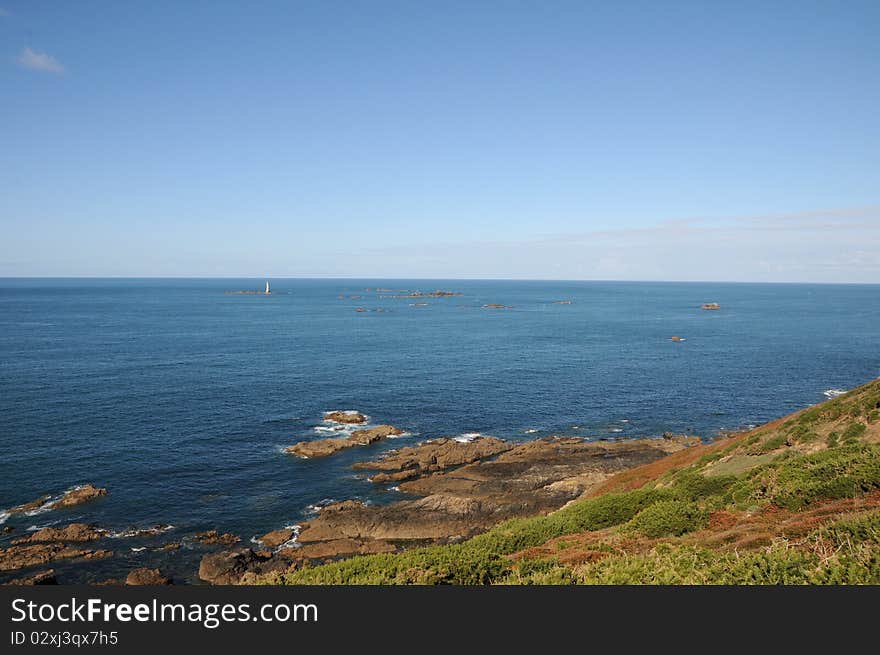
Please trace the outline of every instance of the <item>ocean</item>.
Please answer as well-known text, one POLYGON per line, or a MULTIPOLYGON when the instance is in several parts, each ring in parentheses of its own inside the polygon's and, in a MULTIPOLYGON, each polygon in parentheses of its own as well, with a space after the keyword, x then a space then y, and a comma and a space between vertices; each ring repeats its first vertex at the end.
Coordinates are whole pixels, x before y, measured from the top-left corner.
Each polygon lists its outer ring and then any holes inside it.
POLYGON ((108 488, 108 496, 69 510, 0 517, 14 532, 0 537, 1 546, 37 527, 83 520, 115 531, 158 524, 174 526, 159 540, 117 540, 114 558, 82 564, 52 563, 63 582, 86 582, 122 575, 134 566, 157 566, 181 581, 194 581, 201 550, 157 551, 153 546, 209 529, 236 533, 246 546, 252 537, 306 520, 317 503, 354 497, 381 504, 402 498, 396 490, 375 487, 352 464, 428 438, 478 433, 519 440, 562 434, 609 440, 658 435, 668 431, 706 436, 761 423, 825 399, 825 391, 850 388, 880 375, 880 286, 859 285, 413 280, 273 279, 270 296, 225 293, 264 287, 264 279, 0 279, 0 510, 87 482, 108 488), (335 409, 360 410, 375 424, 388 423, 408 431, 404 436, 321 459, 300 459, 282 452, 296 441, 329 436, 322 414, 335 409), (461 292, 444 298, 392 298, 405 290, 461 292), (719 311, 700 310, 705 302, 720 302, 719 311))

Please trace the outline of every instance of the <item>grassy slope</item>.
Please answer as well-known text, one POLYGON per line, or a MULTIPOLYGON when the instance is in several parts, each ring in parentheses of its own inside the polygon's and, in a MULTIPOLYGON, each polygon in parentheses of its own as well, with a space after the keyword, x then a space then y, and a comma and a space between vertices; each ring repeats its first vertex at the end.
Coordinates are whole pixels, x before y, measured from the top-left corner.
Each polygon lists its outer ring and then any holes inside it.
POLYGON ((691 584, 880 583, 880 380, 875 380, 844 395, 751 431, 681 452, 613 477, 590 496, 549 515, 509 521, 461 544, 413 549, 403 553, 365 556, 308 568, 263 582, 287 584, 399 584, 418 583, 489 584, 650 583, 691 584))

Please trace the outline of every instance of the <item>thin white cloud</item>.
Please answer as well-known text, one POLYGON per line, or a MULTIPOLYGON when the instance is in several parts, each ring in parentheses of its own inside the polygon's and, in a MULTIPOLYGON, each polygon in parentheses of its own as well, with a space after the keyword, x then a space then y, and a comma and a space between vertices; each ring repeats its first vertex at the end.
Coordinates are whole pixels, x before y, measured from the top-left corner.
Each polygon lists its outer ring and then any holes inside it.
POLYGON ((18 63, 23 67, 28 69, 54 73, 61 73, 65 71, 64 66, 53 57, 46 53, 33 50, 29 47, 25 47, 22 51, 18 58, 18 63))

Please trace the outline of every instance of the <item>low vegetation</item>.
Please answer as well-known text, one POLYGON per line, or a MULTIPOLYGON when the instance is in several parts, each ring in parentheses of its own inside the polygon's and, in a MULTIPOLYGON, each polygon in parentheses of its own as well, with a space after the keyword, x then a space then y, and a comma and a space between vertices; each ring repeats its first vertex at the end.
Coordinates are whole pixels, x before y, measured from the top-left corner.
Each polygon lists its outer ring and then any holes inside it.
POLYGON ((880 407, 880 381, 875 381, 852 392, 746 434, 733 436, 725 447, 704 446, 706 455, 692 458, 692 464, 659 472, 648 480, 631 474, 625 479, 643 482, 638 488, 581 499, 549 515, 509 521, 462 543, 411 549, 402 553, 363 556, 307 568, 263 582, 290 584, 880 584, 880 424, 874 414, 880 407))

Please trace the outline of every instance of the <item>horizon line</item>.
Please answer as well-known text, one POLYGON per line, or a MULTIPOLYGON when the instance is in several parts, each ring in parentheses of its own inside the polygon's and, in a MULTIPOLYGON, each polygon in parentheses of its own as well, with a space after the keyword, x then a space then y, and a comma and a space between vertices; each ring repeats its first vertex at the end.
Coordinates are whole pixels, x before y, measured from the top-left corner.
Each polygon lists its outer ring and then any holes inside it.
POLYGON ((0 280, 47 280, 52 279, 65 280, 72 279, 95 280, 267 280, 277 279, 298 280, 387 280, 410 281, 458 281, 469 282, 476 281, 543 282, 658 283, 697 284, 729 284, 808 285, 858 285, 865 286, 880 285, 880 281, 874 282, 785 281, 735 280, 618 279, 604 278, 525 278, 503 277, 406 277, 396 276, 388 277, 332 275, 142 275, 0 275, 0 280))

